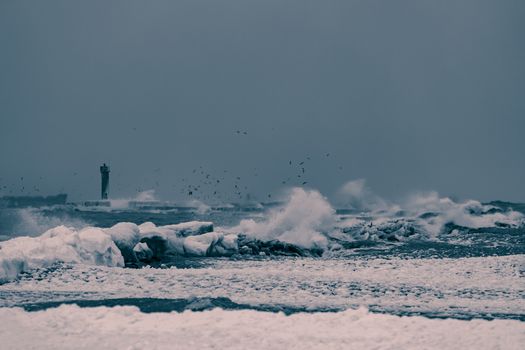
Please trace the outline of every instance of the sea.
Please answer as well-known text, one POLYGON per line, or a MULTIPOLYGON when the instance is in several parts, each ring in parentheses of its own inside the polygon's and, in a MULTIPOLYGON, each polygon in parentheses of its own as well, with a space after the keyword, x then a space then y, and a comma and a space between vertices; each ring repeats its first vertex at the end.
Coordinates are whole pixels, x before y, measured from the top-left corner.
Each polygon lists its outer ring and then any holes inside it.
POLYGON ((142 313, 200 311, 215 309, 264 311, 283 314, 337 312, 365 307, 372 313, 444 319, 473 320, 507 319, 525 321, 525 204, 502 202, 457 201, 431 193, 400 204, 384 204, 367 208, 337 207, 317 191, 294 187, 282 202, 184 206, 169 202, 115 203, 105 206, 70 204, 36 208, 0 208, 0 307, 18 307, 29 312, 51 309, 64 304, 75 304, 81 307, 112 306, 136 306, 142 313))

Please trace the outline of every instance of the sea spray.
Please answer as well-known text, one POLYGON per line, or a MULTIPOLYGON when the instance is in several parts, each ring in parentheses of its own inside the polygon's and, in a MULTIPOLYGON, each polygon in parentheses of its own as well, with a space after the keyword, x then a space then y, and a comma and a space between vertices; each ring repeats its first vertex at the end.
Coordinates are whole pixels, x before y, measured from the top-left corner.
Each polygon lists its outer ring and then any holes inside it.
POLYGON ((242 220, 238 226, 231 230, 243 233, 251 237, 265 241, 272 240, 277 240, 289 243, 305 248, 324 248, 329 244, 324 232, 333 230, 336 219, 334 210, 326 198, 321 195, 318 191, 312 190, 305 190, 301 188, 293 188, 290 193, 289 199, 283 207, 271 209, 262 221, 256 221, 252 219, 242 220))

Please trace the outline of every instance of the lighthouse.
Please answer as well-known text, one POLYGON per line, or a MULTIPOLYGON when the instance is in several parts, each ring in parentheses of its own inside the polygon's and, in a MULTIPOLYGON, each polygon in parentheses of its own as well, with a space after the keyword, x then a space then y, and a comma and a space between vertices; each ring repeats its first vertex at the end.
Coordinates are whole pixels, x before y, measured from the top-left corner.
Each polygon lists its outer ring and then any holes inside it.
POLYGON ((100 167, 101 179, 101 198, 102 200, 106 200, 108 199, 109 179, 109 175, 110 171, 109 166, 108 167, 105 163, 100 167))

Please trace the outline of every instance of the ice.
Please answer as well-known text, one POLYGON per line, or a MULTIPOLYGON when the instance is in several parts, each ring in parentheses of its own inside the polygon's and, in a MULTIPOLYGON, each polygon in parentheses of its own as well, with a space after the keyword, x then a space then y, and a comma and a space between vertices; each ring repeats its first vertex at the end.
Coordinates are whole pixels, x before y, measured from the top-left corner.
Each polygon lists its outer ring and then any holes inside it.
MULTIPOLYGON (((192 221, 173 225, 157 226, 152 223, 145 223, 139 226, 140 236, 140 241, 147 244, 152 251, 155 258, 162 259, 165 254, 184 255, 188 254, 193 255, 201 255, 202 250, 207 251, 210 246, 200 248, 194 251, 191 249, 195 245, 191 243, 192 237, 196 237, 213 233, 213 223, 207 222, 192 221), (189 241, 188 246, 188 250, 186 250, 186 241, 189 241)), ((206 239, 200 241, 203 245, 206 239)), ((208 242, 212 244, 213 240, 208 242)))
POLYGON ((196 235, 201 235, 213 231, 213 223, 207 222, 192 221, 171 225, 157 226, 151 222, 146 222, 140 225, 129 223, 119 223, 105 230, 109 233, 123 253, 126 260, 132 262, 137 259, 143 261, 148 261, 153 258, 162 259, 165 254, 172 254, 185 255, 184 242, 190 237, 196 235), (137 248, 138 242, 144 244, 137 248), (136 256, 137 249, 138 249, 140 257, 136 256), (146 248, 150 251, 146 253, 146 248))
POLYGON ((209 249, 213 247, 217 242, 223 238, 223 234, 215 232, 211 232, 200 235, 188 237, 184 241, 184 250, 186 254, 191 255, 202 256, 206 256, 209 249))
POLYGON ((108 229, 104 229, 105 232, 110 235, 114 242, 120 247, 133 247, 139 240, 141 236, 140 228, 135 224, 127 222, 121 222, 108 229))
POLYGON ((510 349, 520 349, 525 342, 525 323, 512 320, 481 320, 463 321, 447 319, 429 319, 417 316, 407 317, 370 313, 364 308, 334 313, 300 313, 287 316, 281 313, 271 313, 247 310, 241 311, 226 311, 219 309, 201 312, 143 313, 132 306, 83 308, 73 305, 63 305, 58 308, 29 313, 17 308, 0 308, 0 318, 3 322, 0 332, 3 347, 7 349, 26 349, 30 348, 49 349, 174 349, 321 349, 510 349))
POLYGON ((209 232, 213 231, 213 222, 206 222, 192 221, 177 224, 161 226, 157 226, 151 222, 147 222, 140 225, 138 227, 141 238, 157 236, 162 237, 166 239, 175 238, 180 238, 194 235, 198 235, 209 232))
POLYGON ((234 234, 225 234, 221 232, 210 232, 200 235, 187 237, 184 241, 184 250, 186 255, 193 256, 228 256, 238 252, 238 243, 237 245, 238 236, 234 234))
POLYGON ((238 236, 234 234, 227 234, 226 236, 225 234, 221 242, 221 246, 225 248, 223 249, 230 250, 237 250, 238 248, 238 236))
POLYGON ((152 259, 154 254, 147 244, 142 242, 138 242, 133 249, 133 251, 138 260, 143 261, 148 261, 152 259))
POLYGON ((37 268, 45 268, 59 262, 112 266, 124 266, 124 262, 149 261, 154 258, 161 260, 167 254, 204 256, 208 253, 215 255, 231 255, 237 251, 236 242, 236 236, 213 232, 213 223, 192 221, 173 225, 157 226, 151 222, 147 222, 140 225, 126 222, 119 223, 109 228, 88 227, 78 230, 70 227, 58 226, 49 230, 37 237, 19 237, 0 243, 0 282, 4 282, 14 279, 22 272, 37 268))
POLYGON ((194 235, 198 235, 209 232, 213 232, 213 223, 211 222, 189 221, 191 222, 186 222, 172 225, 160 226, 165 230, 171 230, 173 235, 174 234, 180 237, 185 237, 194 235))
POLYGON ((5 282, 16 278, 19 273, 33 269, 48 267, 58 262, 77 263, 111 266, 124 266, 123 256, 109 235, 101 229, 88 227, 79 231, 63 226, 58 226, 37 237, 19 237, 0 243, 0 282, 5 282))

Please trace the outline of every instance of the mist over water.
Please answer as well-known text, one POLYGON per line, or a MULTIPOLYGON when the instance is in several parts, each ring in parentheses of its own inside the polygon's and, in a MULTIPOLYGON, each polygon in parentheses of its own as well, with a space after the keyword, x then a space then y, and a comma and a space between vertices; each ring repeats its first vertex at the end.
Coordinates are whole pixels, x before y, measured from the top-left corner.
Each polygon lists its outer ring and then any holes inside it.
POLYGON ((330 198, 347 178, 365 178, 385 198, 396 198, 414 190, 435 190, 444 195, 488 201, 495 199, 523 202, 525 166, 522 160, 525 101, 523 93, 525 47, 522 40, 523 6, 519 1, 496 2, 471 0, 438 2, 405 1, 392 3, 333 1, 328 4, 297 1, 242 1, 166 2, 147 4, 133 0, 125 3, 96 1, 80 5, 56 0, 47 3, 33 2, 30 7, 13 0, 0 5, 0 41, 3 45, 0 88, 0 195, 69 193, 72 202, 99 198, 99 166, 104 162, 111 166, 110 198, 131 198, 143 190, 154 189, 165 201, 188 199, 188 185, 202 187, 193 194, 203 201, 213 194, 224 202, 239 200, 238 191, 263 201, 285 187, 301 186, 304 181, 330 198), (202 183, 213 179, 213 186, 202 183))

